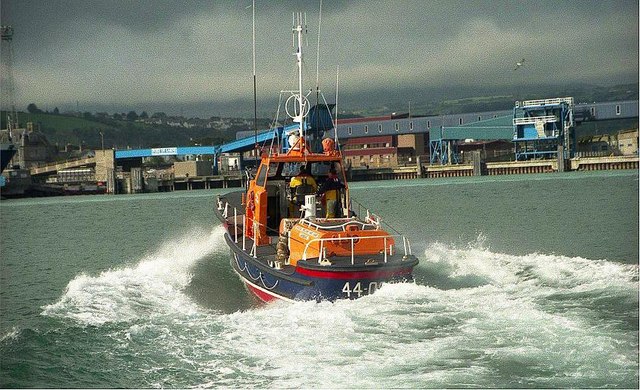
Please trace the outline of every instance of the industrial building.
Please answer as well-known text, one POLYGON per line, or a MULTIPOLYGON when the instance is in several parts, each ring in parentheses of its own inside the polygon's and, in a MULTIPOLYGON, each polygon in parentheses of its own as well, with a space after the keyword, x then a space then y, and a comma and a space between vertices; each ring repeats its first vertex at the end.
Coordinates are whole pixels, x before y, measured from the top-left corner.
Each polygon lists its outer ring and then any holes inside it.
MULTIPOLYGON (((464 152, 469 152, 473 147, 498 160, 510 150, 516 160, 547 158, 556 158, 560 146, 563 159, 570 158, 578 151, 578 140, 574 133, 575 127, 583 122, 638 118, 638 100, 597 103, 574 103, 572 98, 556 98, 517 102, 512 110, 491 111, 437 116, 409 117, 402 118, 380 117, 338 120, 337 131, 345 149, 345 156, 353 167, 364 166, 401 166, 408 162, 415 163, 415 158, 422 156, 432 164, 446 164, 462 162, 464 152)), ((635 141, 625 142, 624 153, 637 153, 637 135, 635 141)), ((632 135, 623 137, 634 139, 632 135)))

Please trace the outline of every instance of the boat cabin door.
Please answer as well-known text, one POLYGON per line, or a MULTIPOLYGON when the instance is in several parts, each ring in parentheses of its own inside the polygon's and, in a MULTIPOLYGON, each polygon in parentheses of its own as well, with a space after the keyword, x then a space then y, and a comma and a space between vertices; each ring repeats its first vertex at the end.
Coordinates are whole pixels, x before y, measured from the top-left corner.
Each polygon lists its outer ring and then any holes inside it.
POLYGON ((268 196, 266 186, 267 180, 267 176, 269 165, 262 163, 258 169, 255 179, 250 182, 247 195, 246 208, 246 219, 245 234, 256 242, 257 245, 265 245, 269 243, 269 238, 267 234, 267 216, 268 196))

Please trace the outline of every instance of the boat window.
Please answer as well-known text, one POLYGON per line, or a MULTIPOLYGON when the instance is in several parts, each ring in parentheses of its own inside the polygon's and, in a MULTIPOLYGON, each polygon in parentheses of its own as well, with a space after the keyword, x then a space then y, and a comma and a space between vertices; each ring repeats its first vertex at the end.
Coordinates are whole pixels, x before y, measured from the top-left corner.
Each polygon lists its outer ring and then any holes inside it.
POLYGON ((328 175, 331 168, 335 169, 339 179, 343 184, 347 183, 343 174, 343 167, 341 163, 336 161, 337 162, 328 162, 318 163, 314 165, 313 173, 315 177, 321 179, 319 180, 324 180, 328 175))
POLYGON ((296 176, 298 174, 299 170, 299 163, 283 163, 282 175, 288 177, 296 176))
POLYGON ((256 180, 256 185, 263 187, 264 187, 266 183, 267 169, 265 165, 261 165, 258 172, 256 180))
POLYGON ((269 164, 269 169, 267 173, 268 175, 268 177, 273 177, 277 174, 279 165, 279 163, 277 163, 273 162, 269 164))
POLYGON ((308 162, 304 163, 300 162, 291 162, 282 164, 282 171, 280 176, 288 178, 291 178, 296 176, 300 173, 301 167, 305 166, 305 172, 315 178, 319 177, 318 176, 319 169, 322 169, 321 164, 316 162, 317 163, 308 162))
POLYGON ((311 170, 311 174, 316 178, 322 178, 326 176, 327 176, 328 172, 329 172, 331 163, 316 163, 312 165, 311 170))

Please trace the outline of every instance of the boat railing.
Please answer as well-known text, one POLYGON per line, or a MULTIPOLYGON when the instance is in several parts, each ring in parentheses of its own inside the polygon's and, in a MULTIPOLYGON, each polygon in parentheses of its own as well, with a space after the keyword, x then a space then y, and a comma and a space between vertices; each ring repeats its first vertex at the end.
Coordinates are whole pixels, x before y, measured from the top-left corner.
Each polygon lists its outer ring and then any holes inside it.
MULTIPOLYGON (((248 222, 252 224, 252 232, 259 232, 260 227, 264 227, 268 230, 274 230, 254 219, 248 220, 246 214, 239 214, 238 209, 227 201, 223 201, 219 196, 217 202, 217 209, 228 222, 232 217, 233 223, 233 235, 234 243, 238 244, 240 238, 242 241, 242 250, 247 251, 247 236, 245 228, 248 222), (238 229, 238 223, 241 218, 242 224, 241 233, 238 229)), ((257 240, 251 238, 252 244, 249 254, 255 258, 257 258, 257 240)))
POLYGON ((341 237, 319 238, 314 238, 306 243, 302 256, 302 260, 307 260, 307 253, 312 243, 316 242, 320 242, 318 261, 321 264, 327 261, 325 242, 338 242, 343 243, 346 241, 350 241, 350 246, 351 264, 355 265, 355 243, 364 240, 375 240, 383 239, 383 259, 386 264, 388 261, 388 257, 394 255, 394 246, 392 242, 391 244, 389 238, 401 238, 403 243, 404 256, 403 259, 412 254, 411 246, 409 240, 402 235, 379 235, 375 236, 359 236, 341 237))
POLYGON ((317 230, 322 229, 340 229, 343 231, 347 231, 347 226, 359 225, 363 231, 365 227, 370 227, 374 230, 378 230, 379 226, 372 223, 363 222, 358 220, 354 218, 351 218, 341 223, 337 223, 330 225, 320 225, 310 220, 306 219, 300 219, 300 223, 308 226, 317 230))
POLYGON ((378 215, 371 213, 367 208, 366 213, 365 222, 369 223, 373 225, 379 230, 380 226, 382 220, 378 215))
MULTIPOLYGON (((318 261, 320 263, 327 260, 326 253, 325 242, 341 242, 350 241, 350 246, 351 264, 355 265, 355 247, 356 241, 364 240, 383 239, 383 257, 385 264, 388 260, 388 257, 394 255, 394 244, 389 242, 390 238, 398 238, 402 240, 403 244, 404 258, 412 254, 410 241, 404 236, 400 234, 393 235, 385 234, 386 235, 366 236, 357 236, 318 238, 313 239, 306 243, 302 256, 302 260, 307 260, 307 253, 311 244, 317 241, 320 242, 318 261)), ((242 230, 241 234, 242 246, 242 250, 246 252, 246 238, 245 227, 247 223, 247 217, 245 214, 239 215, 237 208, 230 205, 228 201, 224 201, 218 196, 217 203, 218 210, 224 218, 228 220, 233 215, 234 233, 234 241, 237 245, 239 241, 238 226, 239 218, 242 218, 242 230)), ((255 259, 257 256, 257 240, 252 240, 253 244, 250 253, 255 259)), ((261 224, 253 218, 253 231, 257 232, 261 224)), ((356 223, 367 225, 357 220, 345 222, 345 225, 356 223)), ((311 221, 300 219, 301 222, 312 224, 311 221)))
MULTIPOLYGON (((230 205, 228 201, 222 202, 222 198, 218 197, 217 202, 217 209, 225 219, 229 219, 230 215, 230 205)), ((234 241, 237 245, 238 241, 238 220, 240 216, 236 207, 233 207, 234 238, 234 241)), ((246 252, 246 240, 245 227, 247 222, 247 218, 245 214, 242 214, 242 250, 246 252)), ((257 255, 257 247, 256 240, 253 240, 253 244, 251 254, 255 258, 257 255)), ((253 220, 253 232, 257 231, 259 223, 255 220, 253 220)))

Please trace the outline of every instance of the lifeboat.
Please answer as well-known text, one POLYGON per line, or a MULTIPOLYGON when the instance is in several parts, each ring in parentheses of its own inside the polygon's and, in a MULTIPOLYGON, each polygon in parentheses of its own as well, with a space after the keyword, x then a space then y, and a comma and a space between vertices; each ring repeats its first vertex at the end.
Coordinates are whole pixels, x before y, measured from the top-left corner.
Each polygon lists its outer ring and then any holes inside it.
POLYGON ((290 95, 294 103, 290 114, 294 126, 279 129, 282 147, 269 149, 263 153, 255 174, 248 183, 246 190, 232 192, 217 197, 216 214, 225 227, 225 239, 231 251, 231 266, 250 291, 261 300, 266 302, 277 299, 285 301, 355 299, 374 293, 383 283, 411 281, 413 269, 419 261, 412 253, 410 243, 405 237, 386 227, 381 218, 359 205, 358 214, 354 212, 344 166, 335 128, 333 137, 320 135, 329 133, 326 128, 311 134, 312 126, 307 118, 309 104, 302 91, 302 24, 293 27, 298 44, 297 55, 300 87, 290 95), (310 135, 317 148, 313 149, 307 141, 310 135))
POLYGON ((226 229, 225 238, 231 250, 231 265, 250 291, 263 301, 275 299, 290 300, 318 300, 355 299, 375 292, 383 283, 412 281, 412 270, 419 262, 412 253, 409 241, 403 236, 391 233, 384 228, 380 218, 367 210, 363 218, 355 214, 348 205, 352 204, 340 153, 326 154, 303 153, 292 150, 289 154, 264 156, 255 176, 250 182, 246 192, 240 191, 218 196, 216 210, 226 229), (335 216, 326 218, 328 203, 321 200, 322 196, 318 191, 304 195, 304 204, 297 201, 295 191, 289 184, 302 164, 312 177, 318 177, 320 190, 333 168, 338 172, 338 178, 345 186, 338 191, 338 210, 335 216))

